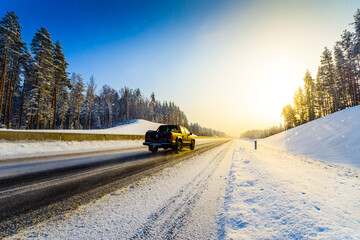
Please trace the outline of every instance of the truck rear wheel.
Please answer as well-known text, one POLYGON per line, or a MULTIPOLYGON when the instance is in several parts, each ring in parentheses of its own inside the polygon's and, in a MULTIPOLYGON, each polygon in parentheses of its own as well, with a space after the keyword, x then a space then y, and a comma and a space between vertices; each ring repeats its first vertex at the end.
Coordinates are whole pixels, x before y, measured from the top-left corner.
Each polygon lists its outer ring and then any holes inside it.
POLYGON ((153 152, 151 153, 156 153, 158 151, 158 147, 154 146, 149 146, 149 151, 153 152))

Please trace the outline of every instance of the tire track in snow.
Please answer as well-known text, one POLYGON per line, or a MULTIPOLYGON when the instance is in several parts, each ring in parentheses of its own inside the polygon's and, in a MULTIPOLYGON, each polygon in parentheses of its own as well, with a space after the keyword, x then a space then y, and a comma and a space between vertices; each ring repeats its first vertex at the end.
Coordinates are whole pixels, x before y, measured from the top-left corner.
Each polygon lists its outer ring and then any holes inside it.
POLYGON ((229 146, 221 149, 209 162, 209 164, 198 173, 189 183, 179 190, 179 194, 169 199, 164 206, 150 215, 148 220, 141 229, 139 229, 138 233, 131 237, 131 239, 175 239, 177 236, 176 231, 182 227, 187 223, 190 216, 197 203, 202 196, 203 192, 206 191, 212 177, 222 161, 224 157, 229 150, 229 146))

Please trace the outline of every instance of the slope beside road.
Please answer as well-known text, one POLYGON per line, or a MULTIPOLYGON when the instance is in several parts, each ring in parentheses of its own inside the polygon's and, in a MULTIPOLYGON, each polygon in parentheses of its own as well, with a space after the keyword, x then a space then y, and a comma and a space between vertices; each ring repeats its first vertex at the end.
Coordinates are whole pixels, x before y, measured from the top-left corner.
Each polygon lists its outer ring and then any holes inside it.
POLYGON ((345 109, 337 112, 280 133, 260 141, 260 145, 265 145, 300 155, 309 157, 317 160, 342 166, 349 168, 353 168, 360 169, 360 106, 345 109))

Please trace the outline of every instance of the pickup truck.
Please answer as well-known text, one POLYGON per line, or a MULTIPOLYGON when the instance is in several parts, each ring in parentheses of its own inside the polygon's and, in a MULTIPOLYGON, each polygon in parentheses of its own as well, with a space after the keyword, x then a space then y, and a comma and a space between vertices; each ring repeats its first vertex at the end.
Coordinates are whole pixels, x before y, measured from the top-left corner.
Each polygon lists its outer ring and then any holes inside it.
POLYGON ((150 130, 146 132, 145 137, 145 142, 142 144, 149 146, 149 150, 153 153, 157 152, 159 148, 176 150, 180 152, 182 148, 186 146, 193 150, 195 149, 195 141, 194 137, 190 131, 186 128, 182 126, 178 125, 160 125, 158 129, 155 131, 150 130))

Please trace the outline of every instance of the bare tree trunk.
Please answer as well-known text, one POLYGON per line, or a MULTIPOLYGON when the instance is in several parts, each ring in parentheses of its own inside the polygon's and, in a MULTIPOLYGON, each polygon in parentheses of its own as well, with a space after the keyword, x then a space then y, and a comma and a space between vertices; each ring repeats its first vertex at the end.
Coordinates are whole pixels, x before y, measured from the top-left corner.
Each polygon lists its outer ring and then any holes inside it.
POLYGON ((78 129, 80 129, 80 103, 78 106, 78 129))
POLYGON ((86 108, 85 121, 85 129, 87 129, 88 119, 88 111, 86 108))
POLYGON ((5 109, 3 121, 3 124, 6 124, 7 115, 8 111, 9 103, 9 99, 11 88, 13 77, 13 72, 11 72, 11 75, 9 77, 9 82, 6 90, 5 103, 5 109))
POLYGON ((12 104, 13 96, 14 88, 11 83, 10 88, 10 95, 9 104, 7 118, 7 128, 10 128, 11 124, 11 118, 12 108, 12 104))
POLYGON ((91 111, 91 107, 89 110, 89 129, 91 129, 91 116, 92 112, 91 111))
POLYGON ((24 80, 22 92, 21 102, 20 109, 20 116, 18 125, 18 129, 22 128, 21 127, 22 121, 23 110, 24 98, 25 90, 26 78, 25 76, 24 80))
POLYGON ((57 90, 56 85, 54 89, 54 94, 53 98, 52 107, 54 111, 53 120, 53 124, 52 129, 55 129, 56 127, 56 121, 57 105, 57 90))
POLYGON ((41 111, 40 104, 41 88, 42 87, 39 87, 38 100, 38 107, 36 119, 36 129, 39 129, 40 111, 41 113, 40 109, 41 111))

